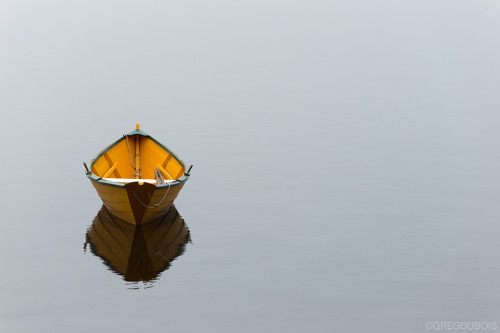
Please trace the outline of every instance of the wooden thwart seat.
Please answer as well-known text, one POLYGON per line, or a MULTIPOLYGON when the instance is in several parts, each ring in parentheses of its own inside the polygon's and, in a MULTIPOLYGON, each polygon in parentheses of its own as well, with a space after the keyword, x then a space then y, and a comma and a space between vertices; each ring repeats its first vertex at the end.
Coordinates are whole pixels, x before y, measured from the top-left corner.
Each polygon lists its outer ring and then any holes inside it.
POLYGON ((158 163, 157 165, 157 169, 159 169, 168 180, 172 180, 175 178, 173 177, 158 163))
POLYGON ((114 171, 115 171, 115 170, 117 166, 117 162, 115 162, 111 167, 105 174, 102 178, 106 178, 107 177, 114 171))
POLYGON ((116 168, 117 166, 117 162, 113 162, 111 158, 108 153, 105 153, 104 156, 106 160, 109 164, 110 165, 110 169, 107 171, 103 177, 103 178, 107 177, 113 172, 114 172, 116 177, 121 178, 121 177, 116 168))

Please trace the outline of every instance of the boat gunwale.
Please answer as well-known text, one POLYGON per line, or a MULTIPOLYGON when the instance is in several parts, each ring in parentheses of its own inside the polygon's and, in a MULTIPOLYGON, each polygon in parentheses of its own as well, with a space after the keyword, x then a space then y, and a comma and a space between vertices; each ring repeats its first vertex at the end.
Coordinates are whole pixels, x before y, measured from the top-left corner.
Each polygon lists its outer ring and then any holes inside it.
MULTIPOLYGON (((158 141, 151 136, 147 134, 140 130, 136 130, 126 134, 102 150, 96 157, 91 160, 90 165, 90 170, 92 170, 92 167, 98 159, 99 159, 112 148, 129 136, 135 136, 137 135, 149 138, 151 140, 167 152, 182 166, 184 170, 184 174, 180 177, 176 179, 174 183, 154 184, 158 188, 170 187, 177 186, 186 182, 189 178, 190 174, 186 174, 186 166, 183 161, 179 159, 175 153, 158 141)), ((100 184, 112 186, 117 187, 124 187, 126 184, 115 182, 102 180, 102 177, 97 176, 91 172, 85 174, 89 179, 100 184)))

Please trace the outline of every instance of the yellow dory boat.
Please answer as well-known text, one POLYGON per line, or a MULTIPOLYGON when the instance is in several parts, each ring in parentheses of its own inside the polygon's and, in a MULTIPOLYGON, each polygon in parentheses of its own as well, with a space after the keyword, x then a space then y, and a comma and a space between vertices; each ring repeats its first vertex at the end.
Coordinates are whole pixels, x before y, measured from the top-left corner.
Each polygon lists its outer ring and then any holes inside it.
POLYGON ((184 162, 173 152, 150 136, 139 129, 139 124, 136 124, 136 130, 122 137, 100 152, 90 163, 90 171, 85 162, 86 173, 108 211, 127 221, 138 225, 149 221, 167 212, 189 177, 192 166, 187 171, 184 162))

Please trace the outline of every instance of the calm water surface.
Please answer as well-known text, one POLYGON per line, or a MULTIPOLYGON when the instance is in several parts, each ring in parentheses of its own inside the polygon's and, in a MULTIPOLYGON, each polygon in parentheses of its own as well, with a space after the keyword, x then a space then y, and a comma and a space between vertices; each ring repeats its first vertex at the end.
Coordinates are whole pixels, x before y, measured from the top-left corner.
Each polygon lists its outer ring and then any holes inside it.
POLYGON ((46 2, 24 0, 0 3, 0 169, 2 174, 0 253, 0 332, 428 332, 426 322, 494 322, 500 330, 500 100, 498 96, 500 72, 500 5, 493 1, 414 1, 386 2, 356 1, 231 2, 227 1, 178 3, 97 1, 46 2), (98 197, 84 173, 82 164, 123 134, 133 130, 137 121, 145 131, 175 151, 188 164, 194 164, 192 176, 176 200, 177 219, 168 222, 184 235, 158 241, 166 245, 161 266, 153 256, 137 261, 148 252, 149 230, 121 230, 130 243, 123 252, 96 236, 105 220, 98 197), (127 271, 125 263, 140 267, 136 276, 127 271))

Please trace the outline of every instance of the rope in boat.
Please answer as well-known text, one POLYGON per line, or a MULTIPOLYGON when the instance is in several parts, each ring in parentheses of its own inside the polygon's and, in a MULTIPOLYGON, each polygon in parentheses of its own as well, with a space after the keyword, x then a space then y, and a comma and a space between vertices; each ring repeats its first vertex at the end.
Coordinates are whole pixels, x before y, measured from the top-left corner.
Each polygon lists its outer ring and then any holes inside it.
POLYGON ((141 158, 140 154, 136 154, 136 158, 138 155, 139 159, 139 168, 138 168, 134 171, 133 176, 136 177, 141 178, 142 175, 140 171, 141 167, 141 158))
POLYGON ((129 147, 128 138, 127 134, 124 134, 124 136, 126 139, 127 148, 130 161, 131 164, 134 170, 135 170, 136 167, 135 166, 133 162, 132 163, 131 155, 129 147))
POLYGON ((140 179, 142 175, 140 171, 141 167, 141 158, 140 154, 136 154, 136 158, 139 157, 139 168, 136 168, 135 162, 134 164, 132 161, 131 156, 128 139, 128 135, 127 134, 123 134, 126 139, 127 148, 128 152, 129 158, 131 165, 135 171, 134 170, 133 176, 136 177, 138 176, 140 179))
POLYGON ((151 202, 155 206, 148 206, 143 203, 134 191, 132 191, 132 192, 138 201, 146 208, 157 208, 163 202, 167 195, 169 191, 171 186, 170 183, 166 183, 168 184, 168 188, 165 194, 158 204, 154 202, 148 190, 148 192, 147 192, 151 202))

